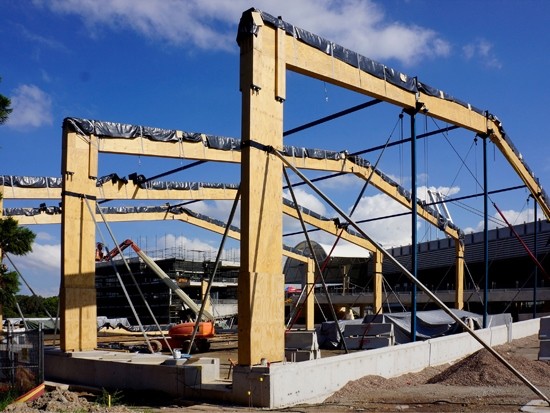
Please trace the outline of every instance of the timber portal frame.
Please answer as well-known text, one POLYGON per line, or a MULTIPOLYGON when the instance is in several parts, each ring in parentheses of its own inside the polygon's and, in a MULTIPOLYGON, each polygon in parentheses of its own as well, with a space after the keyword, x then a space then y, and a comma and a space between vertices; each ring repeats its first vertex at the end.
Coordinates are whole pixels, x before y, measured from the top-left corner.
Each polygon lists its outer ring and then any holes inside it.
MULTIPOLYGON (((128 199, 150 198, 150 194, 135 190, 117 198, 115 193, 127 188, 121 183, 108 183, 97 189, 99 152, 237 163, 241 163, 241 270, 239 284, 239 364, 256 365, 262 360, 279 361, 284 360, 284 281, 281 264, 282 248, 282 213, 293 214, 282 202, 272 202, 282 199, 282 177, 283 163, 272 151, 283 153, 296 168, 352 173, 363 179, 370 179, 371 184, 410 209, 417 203, 373 171, 371 166, 351 158, 330 157, 322 160, 304 157, 294 157, 285 152, 283 141, 283 107, 286 96, 286 70, 294 71, 383 101, 402 108, 408 113, 422 112, 426 115, 469 130, 492 141, 505 157, 539 203, 546 217, 550 218, 547 196, 508 138, 497 118, 486 111, 480 111, 404 74, 395 71, 263 12, 252 9, 244 12, 239 27, 238 42, 241 52, 242 132, 239 150, 223 150, 207 144, 208 137, 204 135, 190 136, 182 131, 172 131, 159 139, 150 139, 151 134, 164 132, 145 128, 135 131, 127 125, 111 124, 100 128, 92 122, 65 119, 63 130, 62 177, 61 201, 63 206, 62 220, 61 347, 63 351, 89 350, 96 347, 95 264, 95 222, 90 210, 95 211, 99 198, 128 199)), ((458 228, 444 224, 442 230, 457 241, 457 271, 462 268, 463 252, 458 228)), ((382 250, 375 244, 363 239, 362 245, 375 253, 377 275, 381 272, 382 250)), ((418 215, 435 225, 442 226, 437 217, 421 207, 418 215)), ((460 292, 463 282, 457 273, 457 306, 463 299, 460 292)), ((216 197, 206 188, 200 198, 216 197)))

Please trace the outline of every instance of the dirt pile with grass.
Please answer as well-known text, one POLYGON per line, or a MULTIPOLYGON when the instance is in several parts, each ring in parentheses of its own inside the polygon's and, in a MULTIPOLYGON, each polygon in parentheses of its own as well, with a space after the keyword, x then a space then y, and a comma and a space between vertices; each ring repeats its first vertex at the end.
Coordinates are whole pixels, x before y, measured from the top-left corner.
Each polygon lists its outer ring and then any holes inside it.
POLYGON ((56 412, 106 413, 125 413, 136 412, 122 405, 108 407, 100 397, 86 393, 73 392, 56 388, 52 391, 46 393, 42 396, 34 401, 13 403, 6 407, 5 412, 16 413, 56 412))

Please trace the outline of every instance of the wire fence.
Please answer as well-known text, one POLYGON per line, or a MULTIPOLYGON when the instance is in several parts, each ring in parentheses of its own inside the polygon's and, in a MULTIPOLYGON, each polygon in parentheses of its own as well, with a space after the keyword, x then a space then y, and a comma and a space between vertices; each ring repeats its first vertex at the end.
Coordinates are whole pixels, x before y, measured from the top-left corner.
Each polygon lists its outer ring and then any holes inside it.
POLYGON ((22 395, 38 386, 44 382, 44 336, 42 328, 35 330, 20 332, 9 331, 7 332, 0 332, 0 395, 9 392, 14 392, 19 395, 22 395))

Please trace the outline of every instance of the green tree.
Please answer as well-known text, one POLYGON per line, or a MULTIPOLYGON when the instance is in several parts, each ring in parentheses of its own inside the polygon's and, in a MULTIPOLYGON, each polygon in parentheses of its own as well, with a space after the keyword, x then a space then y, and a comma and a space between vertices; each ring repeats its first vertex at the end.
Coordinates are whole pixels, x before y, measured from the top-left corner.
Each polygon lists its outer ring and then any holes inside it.
POLYGON ((19 283, 16 271, 9 271, 7 266, 3 262, 4 257, 7 253, 18 256, 25 255, 32 251, 32 245, 37 235, 27 228, 19 226, 15 219, 9 217, 0 220, 0 249, 1 253, 0 268, 0 326, 2 323, 3 306, 8 303, 12 303, 15 295, 19 289, 19 283))
POLYGON ((58 309, 59 297, 57 296, 48 297, 23 295, 16 295, 15 300, 6 303, 3 309, 4 317, 8 318, 12 317, 19 318, 20 314, 17 308, 16 301, 19 305, 21 311, 25 317, 40 317, 42 318, 51 316, 56 317, 58 309))
MULTIPOLYGON (((0 95, 0 125, 4 124, 7 120, 9 116, 13 109, 10 107, 11 103, 11 100, 7 97, 1 94, 0 95)), ((2 79, 0 76, 0 83, 2 79)))

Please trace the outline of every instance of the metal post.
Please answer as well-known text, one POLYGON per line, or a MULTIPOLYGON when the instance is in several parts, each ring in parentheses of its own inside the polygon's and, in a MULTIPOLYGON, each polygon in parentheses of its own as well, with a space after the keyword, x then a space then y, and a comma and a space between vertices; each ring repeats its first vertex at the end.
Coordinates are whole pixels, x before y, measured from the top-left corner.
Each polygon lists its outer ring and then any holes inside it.
MULTIPOLYGON (((411 229, 412 234, 411 243, 411 272, 415 278, 418 278, 417 269, 418 250, 417 239, 417 179, 416 150, 416 124, 415 120, 416 112, 410 112, 411 144, 411 178, 412 182, 411 195, 412 212, 411 229)), ((416 337, 417 325, 416 321, 417 305, 417 288, 415 283, 413 283, 411 291, 411 341, 415 343, 416 337)))
POLYGON ((488 188, 487 165, 487 137, 483 136, 483 165, 484 195, 483 199, 484 209, 484 275, 484 289, 483 328, 487 328, 488 322, 487 320, 488 316, 488 291, 489 259, 488 236, 488 188))
MULTIPOLYGON (((533 253, 536 259, 538 259, 537 253, 538 233, 538 226, 537 211, 538 205, 537 201, 535 197, 533 197, 534 201, 534 242, 533 253)), ((534 275, 533 300, 533 320, 537 317, 536 305, 537 301, 537 294, 538 272, 538 266, 535 262, 534 275)))

